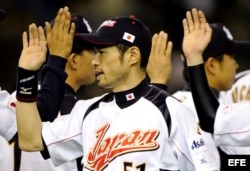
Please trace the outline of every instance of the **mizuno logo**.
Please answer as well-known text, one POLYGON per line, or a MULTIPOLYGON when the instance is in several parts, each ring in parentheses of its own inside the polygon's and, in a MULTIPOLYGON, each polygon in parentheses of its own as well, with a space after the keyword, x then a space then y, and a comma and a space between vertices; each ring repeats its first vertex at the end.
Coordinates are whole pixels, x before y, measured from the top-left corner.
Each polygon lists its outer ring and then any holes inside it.
POLYGON ((90 170, 97 171, 101 171, 106 167, 107 167, 109 163, 117 157, 129 153, 144 151, 150 151, 155 150, 159 148, 159 144, 156 140, 159 134, 159 130, 148 130, 144 131, 140 130, 135 130, 131 132, 127 133, 118 133, 112 137, 105 137, 105 136, 110 126, 109 122, 98 129, 96 133, 96 137, 97 139, 95 145, 90 150, 88 154, 87 155, 87 165, 84 166, 90 170))
POLYGON ((32 88, 28 88, 23 87, 19 88, 21 89, 20 92, 22 94, 24 94, 29 95, 33 93, 29 90, 32 90, 32 88))

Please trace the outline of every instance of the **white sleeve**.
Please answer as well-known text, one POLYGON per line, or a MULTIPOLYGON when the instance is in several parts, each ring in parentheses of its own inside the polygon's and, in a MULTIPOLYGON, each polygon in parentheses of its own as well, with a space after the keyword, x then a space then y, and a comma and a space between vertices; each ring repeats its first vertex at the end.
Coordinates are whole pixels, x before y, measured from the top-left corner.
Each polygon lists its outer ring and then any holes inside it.
POLYGON ((248 102, 238 102, 240 103, 228 104, 220 104, 220 105, 217 111, 215 120, 214 129, 214 134, 216 143, 219 147, 220 145, 239 146, 250 146, 250 123, 249 125, 250 119, 250 103, 248 102))
POLYGON ((73 160, 83 155, 82 144, 82 124, 83 112, 83 108, 81 107, 83 104, 78 102, 73 109, 70 115, 63 115, 56 118, 52 123, 50 122, 44 122, 43 124, 42 131, 42 135, 48 150, 51 158, 55 166, 57 166, 69 161, 73 160))
POLYGON ((10 95, 7 91, 0 91, 0 135, 2 136, 8 141, 15 135, 17 131, 16 120, 16 114, 15 116, 16 108, 16 100, 14 97, 14 95, 10 95))
POLYGON ((208 148, 206 144, 204 143, 204 139, 197 121, 194 115, 191 110, 181 103, 180 103, 175 99, 168 97, 167 102, 171 116, 172 123, 171 124, 171 130, 170 141, 173 142, 173 148, 178 157, 178 162, 181 170, 192 170, 199 171, 218 170, 218 162, 214 159, 209 156, 208 148))

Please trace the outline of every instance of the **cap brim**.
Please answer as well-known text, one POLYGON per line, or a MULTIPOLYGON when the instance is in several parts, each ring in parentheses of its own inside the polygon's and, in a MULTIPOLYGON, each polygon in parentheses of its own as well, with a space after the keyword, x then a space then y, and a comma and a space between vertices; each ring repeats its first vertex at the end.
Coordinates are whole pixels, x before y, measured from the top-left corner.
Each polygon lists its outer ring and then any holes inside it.
POLYGON ((231 47, 227 53, 235 55, 250 55, 250 41, 234 41, 231 47))
POLYGON ((85 33, 77 33, 75 36, 75 38, 89 44, 96 45, 104 45, 102 46, 108 45, 106 46, 110 45, 114 45, 118 43, 117 42, 109 37, 106 37, 96 33, 91 34, 85 33))
POLYGON ((4 19, 6 15, 6 12, 4 10, 0 9, 0 21, 4 19))

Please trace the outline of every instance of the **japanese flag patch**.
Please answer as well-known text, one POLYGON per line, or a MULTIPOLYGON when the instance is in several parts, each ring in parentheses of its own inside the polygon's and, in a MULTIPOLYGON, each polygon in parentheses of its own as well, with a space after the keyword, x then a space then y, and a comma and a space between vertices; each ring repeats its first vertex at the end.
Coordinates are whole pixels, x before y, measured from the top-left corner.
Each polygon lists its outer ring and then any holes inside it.
POLYGON ((130 93, 126 95, 126 100, 129 101, 135 99, 135 97, 133 93, 130 93))
POLYGON ((133 43, 135 39, 135 36, 129 33, 125 32, 124 33, 122 39, 130 42, 133 43))

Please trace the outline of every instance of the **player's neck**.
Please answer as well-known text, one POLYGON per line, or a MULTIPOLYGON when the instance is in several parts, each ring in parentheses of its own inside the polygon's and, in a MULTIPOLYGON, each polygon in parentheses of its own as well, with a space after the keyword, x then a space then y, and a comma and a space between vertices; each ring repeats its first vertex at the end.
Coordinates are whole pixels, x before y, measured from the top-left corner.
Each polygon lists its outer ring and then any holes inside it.
POLYGON ((121 108, 124 108, 129 106, 136 102, 137 100, 141 98, 144 93, 149 87, 148 83, 147 83, 146 79, 144 79, 136 86, 135 87, 125 91, 114 93, 114 94, 116 101, 117 105, 121 108))
POLYGON ((115 84, 117 85, 111 90, 115 93, 129 90, 135 87, 141 83, 146 77, 146 74, 144 70, 140 69, 135 72, 130 72, 126 77, 119 81, 119 83, 115 84))

